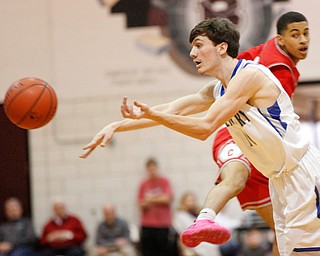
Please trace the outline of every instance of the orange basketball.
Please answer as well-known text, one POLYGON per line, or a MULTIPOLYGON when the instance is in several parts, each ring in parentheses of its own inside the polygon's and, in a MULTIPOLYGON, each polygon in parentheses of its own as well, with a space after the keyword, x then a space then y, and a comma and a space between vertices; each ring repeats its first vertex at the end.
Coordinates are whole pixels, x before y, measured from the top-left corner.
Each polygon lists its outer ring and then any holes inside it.
POLYGON ((57 107, 57 99, 56 94, 52 86, 45 81, 41 79, 33 77, 26 77, 28 78, 23 78, 13 83, 8 90, 5 96, 4 105, 4 110, 8 118, 16 125, 24 129, 34 129, 39 128, 47 124, 55 115, 57 107))

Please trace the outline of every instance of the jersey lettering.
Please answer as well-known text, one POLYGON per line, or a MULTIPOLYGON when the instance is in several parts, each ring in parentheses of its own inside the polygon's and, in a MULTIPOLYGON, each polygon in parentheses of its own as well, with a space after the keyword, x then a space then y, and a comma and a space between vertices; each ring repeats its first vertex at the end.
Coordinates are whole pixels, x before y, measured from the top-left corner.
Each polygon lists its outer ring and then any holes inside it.
POLYGON ((232 156, 234 152, 233 148, 232 150, 231 148, 228 152, 228 156, 232 156))
MULTIPOLYGON (((248 116, 242 111, 240 110, 237 114, 226 123, 226 126, 229 127, 234 125, 238 125, 241 127, 242 127, 248 123, 250 122, 250 120, 248 116)), ((250 146, 251 147, 258 144, 244 131, 245 130, 240 129, 245 139, 246 139, 250 146)), ((234 152, 228 152, 228 154, 232 154, 234 152)))
POLYGON ((227 127, 235 125, 237 122, 241 127, 243 126, 247 123, 251 121, 250 120, 243 111, 240 110, 234 117, 229 120, 226 124, 227 127))

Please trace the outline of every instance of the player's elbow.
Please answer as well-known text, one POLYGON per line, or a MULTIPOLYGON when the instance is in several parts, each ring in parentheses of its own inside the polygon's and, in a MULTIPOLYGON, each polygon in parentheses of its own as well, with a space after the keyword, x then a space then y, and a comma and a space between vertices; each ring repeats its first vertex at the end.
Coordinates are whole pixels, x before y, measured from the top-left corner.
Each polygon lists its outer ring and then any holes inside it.
POLYGON ((201 134, 198 138, 199 140, 204 141, 208 139, 206 138, 210 137, 205 134, 201 134))
POLYGON ((199 134, 199 139, 203 141, 207 140, 211 135, 213 132, 213 130, 210 124, 207 123, 203 125, 201 129, 201 132, 199 134))
POLYGON ((198 138, 200 140, 204 141, 208 139, 208 136, 209 138, 211 134, 207 132, 203 132, 203 134, 202 132, 198 138))

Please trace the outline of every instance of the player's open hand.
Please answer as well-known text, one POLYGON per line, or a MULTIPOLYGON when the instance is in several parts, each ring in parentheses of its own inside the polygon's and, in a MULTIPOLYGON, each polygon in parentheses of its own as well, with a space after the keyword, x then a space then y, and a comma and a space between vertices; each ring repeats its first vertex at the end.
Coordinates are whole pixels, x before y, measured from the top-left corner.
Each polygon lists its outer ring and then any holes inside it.
POLYGON ((146 118, 150 115, 151 111, 151 110, 148 105, 138 102, 139 101, 134 101, 134 105, 130 106, 128 106, 127 102, 127 98, 126 95, 123 99, 123 101, 121 107, 121 112, 123 117, 126 118, 137 119, 146 118))
POLYGON ((90 155, 92 151, 94 151, 97 146, 105 147, 110 141, 113 137, 115 133, 115 127, 114 123, 112 123, 106 126, 100 131, 95 135, 91 142, 84 147, 82 149, 86 151, 78 157, 82 158, 86 158, 90 155))

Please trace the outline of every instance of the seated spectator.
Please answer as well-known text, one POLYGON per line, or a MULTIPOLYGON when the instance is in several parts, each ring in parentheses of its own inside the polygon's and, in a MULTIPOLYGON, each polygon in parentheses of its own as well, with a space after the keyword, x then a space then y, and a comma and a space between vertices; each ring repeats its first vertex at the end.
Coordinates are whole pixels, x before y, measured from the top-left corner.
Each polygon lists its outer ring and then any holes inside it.
MULTIPOLYGON (((177 210, 174 216, 174 220, 173 224, 176 231, 180 234, 187 228, 192 224, 197 217, 201 209, 198 205, 197 198, 193 192, 187 191, 181 197, 179 205, 177 210)), ((180 243, 179 244, 182 256, 220 256, 219 246, 207 243, 202 243, 196 247, 192 248, 189 248, 180 243)))
POLYGON ((245 256, 262 256, 271 255, 271 251, 269 246, 265 243, 263 237, 262 232, 261 230, 252 228, 244 232, 244 242, 242 252, 240 255, 245 256))
POLYGON ((135 249, 130 240, 130 236, 129 229, 127 222, 117 216, 115 208, 113 204, 109 203, 103 207, 103 213, 104 219, 98 226, 96 234, 96 239, 95 256, 136 256, 135 249))
POLYGON ((251 210, 252 211, 246 211, 244 218, 241 225, 238 229, 241 246, 239 256, 263 256, 272 255, 272 248, 274 237, 274 233, 262 218, 256 212, 251 210))
POLYGON ((33 249, 36 244, 37 240, 31 220, 22 216, 23 212, 22 205, 19 199, 12 197, 6 200, 4 204, 5 215, 6 215, 8 221, 0 225, 0 256, 33 256, 34 254, 33 249))
POLYGON ((68 213, 64 202, 60 200, 56 200, 53 204, 53 209, 54 215, 44 226, 40 241, 45 248, 41 255, 44 256, 53 256, 57 255, 72 256, 84 256, 85 252, 83 248, 83 244, 87 236, 86 232, 81 221, 75 216, 68 213))

